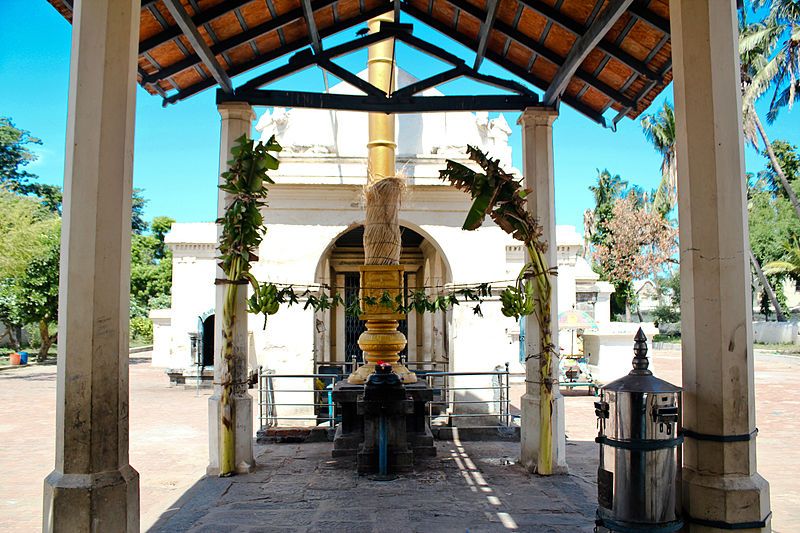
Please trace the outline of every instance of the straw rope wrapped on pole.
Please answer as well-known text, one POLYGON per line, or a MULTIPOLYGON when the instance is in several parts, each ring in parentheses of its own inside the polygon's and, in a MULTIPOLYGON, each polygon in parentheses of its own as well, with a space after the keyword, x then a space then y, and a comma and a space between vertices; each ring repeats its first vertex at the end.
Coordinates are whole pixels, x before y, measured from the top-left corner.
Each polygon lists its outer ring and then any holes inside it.
POLYGON ((406 186, 403 179, 396 177, 387 177, 371 183, 365 188, 366 210, 364 238, 365 265, 396 265, 400 263, 401 247, 401 233, 399 221, 399 209, 403 192, 406 186))

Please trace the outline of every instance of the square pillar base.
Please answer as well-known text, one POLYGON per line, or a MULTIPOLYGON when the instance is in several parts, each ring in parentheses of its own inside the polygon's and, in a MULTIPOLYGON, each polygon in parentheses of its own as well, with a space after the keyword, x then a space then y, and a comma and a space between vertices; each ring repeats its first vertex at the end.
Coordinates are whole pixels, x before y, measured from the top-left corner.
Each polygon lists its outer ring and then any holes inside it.
MULTIPOLYGON (((540 394, 536 393, 525 393, 521 399, 520 442, 520 463, 529 471, 535 473, 537 468, 540 435, 539 431, 540 425, 540 394)), ((564 396, 556 389, 554 395, 553 418, 552 422, 553 434, 553 455, 554 461, 553 474, 567 474, 569 471, 566 459, 565 414, 564 396)))
MULTIPOLYGON (((235 473, 242 474, 253 472, 255 468, 253 445, 254 436, 253 429, 253 399, 247 391, 243 393, 235 394, 231 398, 234 416, 234 457, 235 473)), ((221 406, 219 392, 209 398, 209 465, 207 469, 207 475, 219 475, 220 453, 220 436, 221 406)))
POLYGON ((133 533, 139 533, 139 474, 129 465, 117 470, 91 474, 64 474, 55 470, 44 480, 44 506, 42 531, 46 532, 61 531, 113 531, 133 533))
POLYGON ((684 467, 682 474, 683 478, 682 482, 684 518, 691 532, 703 532, 736 529, 750 531, 771 531, 771 517, 769 501, 769 486, 766 480, 756 473, 752 475, 703 475, 684 467), (751 525, 756 527, 745 527, 751 525))

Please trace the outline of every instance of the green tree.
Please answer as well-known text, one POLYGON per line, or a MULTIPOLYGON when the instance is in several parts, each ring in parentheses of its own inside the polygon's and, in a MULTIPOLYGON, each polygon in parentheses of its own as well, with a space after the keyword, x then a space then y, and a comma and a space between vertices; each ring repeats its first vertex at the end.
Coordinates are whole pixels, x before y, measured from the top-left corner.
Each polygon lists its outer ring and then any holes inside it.
MULTIPOLYGON (((785 192, 798 218, 800 218, 800 202, 779 161, 755 107, 756 102, 771 88, 777 93, 783 87, 788 72, 798 72, 797 54, 800 43, 800 31, 796 25, 797 17, 792 28, 793 36, 782 47, 781 40, 788 31, 784 17, 776 14, 782 12, 770 10, 770 15, 763 21, 746 25, 742 16, 740 27, 739 46, 742 92, 742 108, 745 139, 755 148, 759 149, 759 138, 763 144, 763 149, 771 164, 775 177, 785 192), (794 64, 786 58, 795 57, 794 64), (776 48, 781 48, 781 52, 774 54, 776 48)), ((768 121, 775 117, 778 109, 784 105, 792 106, 796 84, 794 80, 788 87, 791 98, 782 104, 782 99, 773 98, 768 115, 768 121)), ((789 78, 794 78, 795 74, 790 74, 789 78)), ((776 0, 776 4, 780 4, 781 0, 776 0)))
POLYGON ((132 235, 131 260, 131 317, 147 317, 149 311, 156 305, 161 306, 169 295, 171 290, 172 272, 172 258, 171 254, 164 244, 164 238, 174 220, 168 217, 155 217, 150 226, 152 230, 152 234, 136 234, 132 235))
POLYGON ((175 221, 174 219, 164 216, 154 217, 150 225, 152 234, 159 243, 154 251, 154 257, 159 260, 164 258, 168 252, 164 242, 165 236, 170 230, 175 221))
POLYGON ((767 119, 769 123, 773 122, 782 108, 787 107, 791 109, 797 94, 800 89, 800 2, 796 0, 753 0, 753 11, 769 4, 769 12, 763 23, 767 26, 773 26, 777 28, 777 36, 770 51, 774 50, 761 72, 761 83, 764 91, 771 90, 772 94, 767 119))
POLYGON ((35 257, 28 263, 24 275, 16 283, 17 313, 21 324, 37 324, 41 340, 37 361, 44 361, 57 335, 55 331, 58 315, 58 291, 60 247, 60 227, 43 238, 43 244, 47 247, 42 255, 35 257))
POLYGON ((591 226, 591 243, 596 246, 607 242, 608 236, 608 223, 613 217, 613 208, 616 200, 625 196, 625 191, 627 190, 628 182, 624 180, 618 175, 613 175, 606 169, 601 172, 598 168, 597 173, 597 184, 589 187, 594 196, 595 206, 592 216, 591 226))
POLYGON ((677 173, 675 143, 675 121, 673 107, 668 102, 664 102, 662 109, 657 113, 643 116, 640 123, 646 138, 655 148, 662 157, 661 169, 662 177, 653 199, 653 206, 662 216, 666 216, 673 208, 677 202, 677 173))
POLYGON ((134 188, 132 192, 132 202, 131 227, 134 234, 140 235, 147 231, 148 225, 144 218, 144 208, 148 201, 143 195, 143 190, 139 188, 134 188))
POLYGON ((37 156, 31 149, 31 145, 42 145, 41 140, 31 136, 30 132, 17 128, 9 117, 0 117, 0 187, 23 194, 28 194, 34 190, 31 181, 37 177, 23 168, 36 160, 37 156))
POLYGON ((20 293, 20 284, 27 278, 29 265, 35 260, 47 254, 50 246, 51 236, 58 231, 60 219, 34 198, 20 195, 4 190, 0 190, 0 233, 3 237, 0 241, 0 320, 5 326, 9 340, 15 348, 19 348, 20 337, 18 333, 25 324, 26 317, 19 306, 25 303, 20 293))

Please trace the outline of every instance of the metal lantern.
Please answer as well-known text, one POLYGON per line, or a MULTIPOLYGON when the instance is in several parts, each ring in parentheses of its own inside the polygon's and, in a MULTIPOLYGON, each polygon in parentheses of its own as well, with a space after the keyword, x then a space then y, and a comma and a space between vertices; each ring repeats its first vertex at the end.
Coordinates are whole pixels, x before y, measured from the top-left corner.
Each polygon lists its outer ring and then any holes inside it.
POLYGON ((680 530, 683 526, 680 514, 680 448, 683 438, 677 434, 681 417, 681 388, 653 376, 648 367, 646 336, 640 328, 635 336, 633 369, 629 374, 601 388, 600 401, 595 402, 595 412, 598 418, 599 432, 596 442, 600 444, 598 476, 598 507, 596 525, 606 530, 627 532, 640 531, 667 533, 680 530))

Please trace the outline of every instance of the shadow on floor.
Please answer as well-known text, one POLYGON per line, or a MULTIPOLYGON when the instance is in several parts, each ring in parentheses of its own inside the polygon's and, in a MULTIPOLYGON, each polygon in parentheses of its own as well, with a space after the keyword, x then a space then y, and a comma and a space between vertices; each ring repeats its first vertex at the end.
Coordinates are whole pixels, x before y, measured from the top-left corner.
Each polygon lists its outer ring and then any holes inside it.
POLYGON ((414 472, 389 482, 379 482, 356 474, 354 460, 330 458, 331 443, 292 444, 257 446, 258 469, 252 474, 227 478, 203 477, 163 513, 150 532, 255 532, 259 531, 392 532, 495 532, 499 531, 572 532, 593 532, 596 488, 593 477, 596 470, 596 445, 591 442, 569 442, 568 450, 571 474, 547 477, 531 475, 515 462, 519 447, 518 443, 498 442, 456 442, 437 442, 438 457, 418 462, 414 472))

